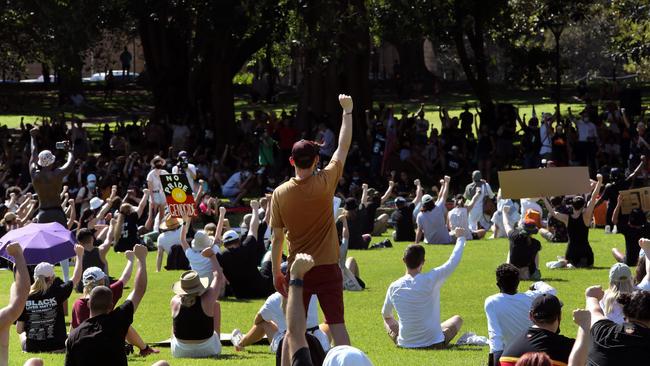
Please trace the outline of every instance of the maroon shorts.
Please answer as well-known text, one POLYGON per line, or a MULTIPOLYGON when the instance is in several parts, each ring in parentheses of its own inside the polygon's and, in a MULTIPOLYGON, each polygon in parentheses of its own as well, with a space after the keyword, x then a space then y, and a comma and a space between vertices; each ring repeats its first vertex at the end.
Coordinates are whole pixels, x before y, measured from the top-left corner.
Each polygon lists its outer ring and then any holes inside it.
MULTIPOLYGON (((332 264, 328 265, 321 265, 313 267, 304 277, 303 292, 303 302, 306 313, 312 295, 316 295, 320 304, 320 306, 323 312, 326 324, 340 324, 344 323, 344 313, 343 294, 342 275, 341 270, 338 264, 332 264)), ((288 272, 285 278, 288 284, 289 276, 288 272)))

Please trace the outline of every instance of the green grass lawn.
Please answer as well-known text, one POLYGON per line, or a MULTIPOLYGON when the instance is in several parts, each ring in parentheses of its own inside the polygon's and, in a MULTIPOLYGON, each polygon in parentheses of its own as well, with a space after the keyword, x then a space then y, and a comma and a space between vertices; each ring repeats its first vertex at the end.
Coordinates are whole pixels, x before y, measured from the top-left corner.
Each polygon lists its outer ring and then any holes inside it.
MULTIPOLYGON (((487 347, 460 347, 442 351, 429 351, 406 350, 395 347, 384 332, 381 313, 381 308, 388 285, 404 273, 401 257, 403 250, 408 243, 395 243, 394 248, 370 251, 350 251, 349 255, 356 257, 361 269, 361 276, 369 288, 362 292, 344 292, 346 320, 353 344, 367 353, 375 365, 484 365, 489 351, 487 347)), ((497 291, 494 275, 495 267, 505 260, 507 252, 507 239, 469 241, 462 260, 456 271, 443 286, 441 292, 442 318, 445 319, 455 314, 461 315, 465 321, 462 331, 472 331, 487 336, 487 327, 483 307, 484 299, 497 291)), ((604 235, 602 230, 591 230, 590 240, 596 256, 595 270, 549 270, 542 268, 543 278, 558 290, 558 295, 564 303, 562 333, 574 337, 577 329, 571 320, 571 310, 584 306, 583 294, 586 287, 595 284, 606 286, 608 279, 608 268, 614 261, 609 251, 612 246, 623 247, 623 235, 604 235)), ((149 286, 144 300, 135 316, 134 325, 146 341, 158 341, 169 338, 171 334, 171 321, 169 303, 172 293, 170 288, 181 272, 167 272, 155 273, 155 252, 148 256, 149 286)), ((268 346, 253 346, 242 352, 234 352, 233 347, 224 347, 222 356, 213 360, 172 360, 169 348, 161 348, 161 353, 144 359, 133 356, 129 358, 130 365, 149 365, 158 359, 166 359, 174 365, 269 365, 274 363, 274 356, 269 353, 268 346)), ((253 319, 263 300, 245 301, 227 299, 222 301, 222 331, 226 333, 237 327, 245 332, 252 323, 253 319)), ((426 246, 427 254, 425 268, 430 269, 445 262, 453 249, 449 246, 426 246)), ((18 338, 13 327, 10 342, 10 365, 21 365, 29 356, 21 352, 18 338)), ((545 263, 564 253, 566 244, 551 244, 544 242, 540 262, 545 263)), ((0 274, 0 304, 7 304, 11 273, 3 270, 0 274)), ((123 256, 111 252, 109 257, 110 271, 114 276, 119 275, 125 262, 123 256)), ((64 355, 41 355, 48 365, 63 365, 64 355)), ((525 290, 531 282, 522 282, 520 289, 525 290)))

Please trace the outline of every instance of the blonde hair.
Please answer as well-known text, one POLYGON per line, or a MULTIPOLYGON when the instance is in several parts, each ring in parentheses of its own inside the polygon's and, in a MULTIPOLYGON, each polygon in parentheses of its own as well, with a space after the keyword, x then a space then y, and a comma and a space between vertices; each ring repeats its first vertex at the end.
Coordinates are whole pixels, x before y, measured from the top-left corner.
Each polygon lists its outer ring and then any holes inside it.
POLYGON ((102 281, 104 281, 104 279, 100 279, 102 280, 94 281, 93 281, 83 286, 83 292, 82 296, 85 297, 89 297, 89 296, 91 292, 95 287, 100 286, 99 282, 102 281))
POLYGON ((34 283, 31 285, 29 294, 30 296, 35 294, 42 293, 48 290, 51 285, 52 281, 48 281, 48 277, 41 276, 37 276, 35 279, 34 283))
POLYGON ((611 282, 608 290, 606 291, 602 300, 603 304, 603 308, 605 315, 610 314, 614 309, 617 304, 616 301, 620 294, 625 294, 634 292, 634 286, 632 280, 630 278, 620 281, 615 281, 611 282))

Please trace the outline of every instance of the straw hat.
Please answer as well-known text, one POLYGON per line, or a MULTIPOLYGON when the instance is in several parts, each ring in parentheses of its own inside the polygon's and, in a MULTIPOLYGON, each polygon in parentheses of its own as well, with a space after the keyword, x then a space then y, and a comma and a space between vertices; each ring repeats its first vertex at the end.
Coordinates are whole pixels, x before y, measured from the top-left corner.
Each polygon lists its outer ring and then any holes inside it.
POLYGON ((180 227, 183 223, 183 222, 182 218, 174 218, 170 216, 172 215, 167 215, 162 223, 160 223, 159 228, 164 231, 175 230, 180 227))
POLYGON ((150 165, 153 166, 154 166, 157 161, 161 161, 164 166, 166 163, 165 159, 158 155, 157 155, 150 161, 150 165))
POLYGON ((196 271, 191 270, 185 272, 180 276, 180 280, 173 284, 172 289, 175 294, 180 295, 196 295, 200 296, 206 291, 209 284, 208 278, 200 277, 196 271))

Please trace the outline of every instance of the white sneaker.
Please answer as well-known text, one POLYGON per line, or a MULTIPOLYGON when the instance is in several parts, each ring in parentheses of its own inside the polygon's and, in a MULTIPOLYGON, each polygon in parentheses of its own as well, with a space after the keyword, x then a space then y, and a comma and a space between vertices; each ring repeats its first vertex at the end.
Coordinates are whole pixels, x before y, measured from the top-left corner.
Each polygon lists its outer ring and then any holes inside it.
POLYGON ((605 234, 611 234, 612 232, 611 233, 611 229, 610 225, 606 225, 604 231, 605 234))
POLYGON ((614 225, 612 231, 612 233, 616 234, 617 232, 618 234, 617 225, 614 225))
POLYGON ((239 346, 243 337, 243 335, 239 329, 234 329, 231 335, 231 342, 237 351, 241 351, 245 348, 239 346))
POLYGON ((465 332, 465 333, 461 335, 458 339, 456 343, 457 345, 461 345, 466 344, 468 339, 472 336, 474 336, 477 334, 470 332, 465 332))

